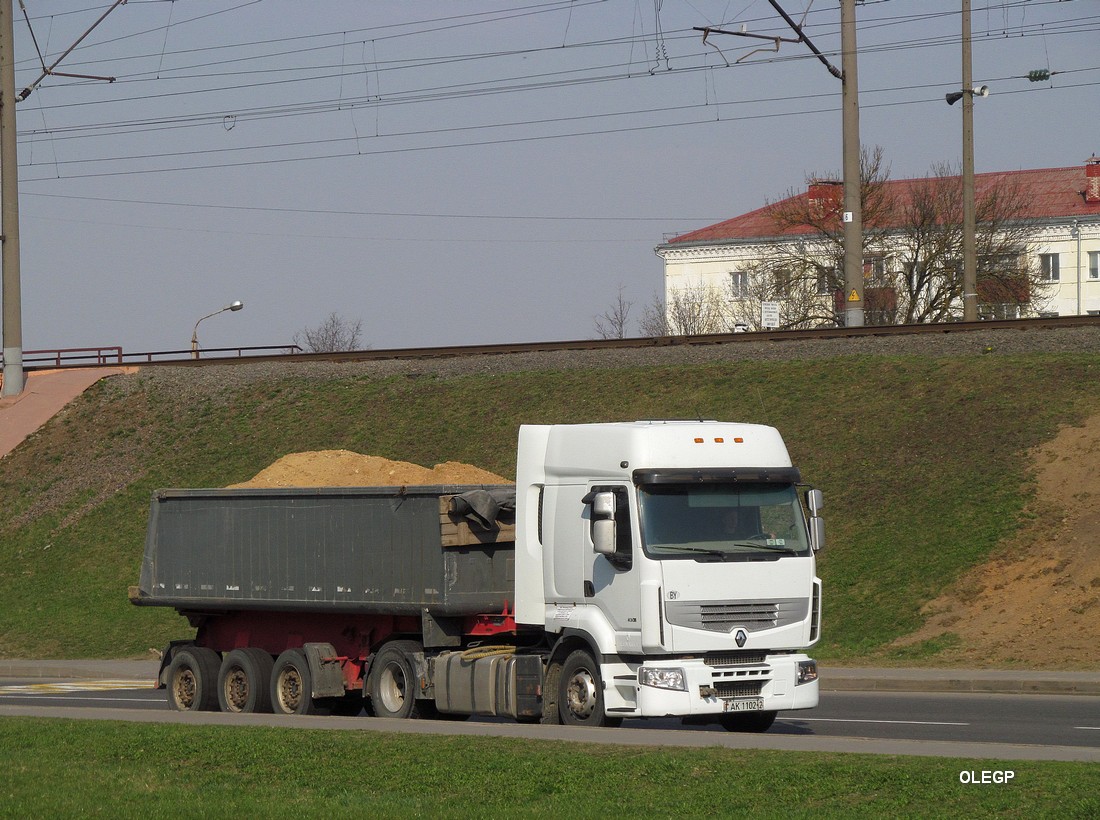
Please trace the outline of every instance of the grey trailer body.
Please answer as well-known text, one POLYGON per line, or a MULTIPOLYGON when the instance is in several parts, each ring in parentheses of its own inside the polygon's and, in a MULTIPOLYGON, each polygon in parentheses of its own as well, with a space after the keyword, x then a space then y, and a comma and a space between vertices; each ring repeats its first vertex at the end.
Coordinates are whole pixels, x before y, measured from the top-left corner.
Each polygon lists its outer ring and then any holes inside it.
POLYGON ((452 496, 480 489, 504 496, 512 487, 433 486, 427 487, 230 489, 160 490, 153 496, 139 586, 130 593, 135 604, 169 606, 191 611, 246 610, 457 616, 502 611, 514 597, 514 531, 506 521, 483 528, 446 513, 452 496), (465 537, 454 538, 454 531, 465 531, 465 537))

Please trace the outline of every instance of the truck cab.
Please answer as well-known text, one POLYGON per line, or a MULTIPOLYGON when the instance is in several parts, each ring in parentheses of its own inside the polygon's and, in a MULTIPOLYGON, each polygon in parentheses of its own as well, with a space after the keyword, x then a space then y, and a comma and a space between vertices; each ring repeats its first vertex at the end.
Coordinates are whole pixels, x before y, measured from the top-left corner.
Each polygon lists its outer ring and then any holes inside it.
POLYGON ((768 426, 702 421, 649 421, 615 424, 524 426, 520 430, 517 480, 516 563, 516 622, 541 627, 556 642, 561 680, 548 682, 566 723, 601 724, 628 718, 679 716, 687 720, 719 722, 732 729, 767 729, 779 710, 811 708, 818 702, 816 663, 804 653, 820 637, 821 581, 816 577, 815 554, 824 542, 819 491, 801 492, 800 477, 777 430, 768 426))

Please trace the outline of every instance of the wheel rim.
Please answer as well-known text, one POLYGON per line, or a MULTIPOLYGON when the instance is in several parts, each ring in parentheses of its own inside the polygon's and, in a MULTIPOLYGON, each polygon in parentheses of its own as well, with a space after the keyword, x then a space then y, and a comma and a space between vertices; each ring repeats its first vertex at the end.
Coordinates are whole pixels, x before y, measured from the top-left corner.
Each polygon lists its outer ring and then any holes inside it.
POLYGON ((241 712, 246 708, 249 695, 249 681, 247 676, 241 668, 237 667, 233 669, 225 676, 224 689, 226 704, 232 712, 241 712))
POLYGON ((395 662, 387 665, 383 671, 380 679, 379 694, 384 708, 391 713, 399 713, 405 704, 407 683, 404 671, 400 664, 395 662))
POLYGON ((303 687, 301 672, 296 668, 290 667, 279 673, 276 690, 279 706, 288 713, 295 713, 301 704, 303 687))
POLYGON ((566 689, 566 695, 567 707, 572 715, 581 720, 587 719, 593 715, 597 705, 597 691, 594 677, 589 670, 582 668, 577 670, 568 683, 566 689))
POLYGON ((194 673, 191 669, 183 669, 177 674, 173 684, 173 696, 179 710, 189 710, 193 708, 197 694, 197 685, 194 673))

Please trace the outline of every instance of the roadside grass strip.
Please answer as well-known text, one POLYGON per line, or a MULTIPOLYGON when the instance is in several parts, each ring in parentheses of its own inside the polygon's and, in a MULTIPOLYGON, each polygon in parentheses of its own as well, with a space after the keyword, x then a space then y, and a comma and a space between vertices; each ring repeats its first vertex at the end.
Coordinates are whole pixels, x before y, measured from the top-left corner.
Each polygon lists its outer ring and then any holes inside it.
POLYGON ((133 680, 115 679, 113 680, 86 680, 67 682, 58 682, 0 686, 0 696, 9 695, 50 695, 90 691, 96 692, 105 691, 143 689, 149 689, 154 687, 154 682, 147 680, 133 680))

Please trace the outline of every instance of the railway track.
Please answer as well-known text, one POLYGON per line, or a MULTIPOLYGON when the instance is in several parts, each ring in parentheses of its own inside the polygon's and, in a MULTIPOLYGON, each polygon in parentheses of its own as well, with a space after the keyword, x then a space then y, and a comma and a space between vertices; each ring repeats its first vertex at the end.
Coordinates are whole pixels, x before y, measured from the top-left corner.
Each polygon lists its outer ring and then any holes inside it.
MULTIPOLYGON (((145 367, 170 366, 200 367, 214 365, 307 361, 346 362, 393 360, 415 360, 504 355, 541 352, 741 344, 766 342, 770 343, 928 334, 963 334, 976 331, 1035 331, 1079 327, 1100 327, 1100 316, 1067 316, 1061 317, 932 324, 821 328, 805 330, 784 330, 681 336, 666 336, 617 339, 595 339, 478 345, 463 345, 411 348, 394 348, 322 353, 289 353, 250 355, 209 355, 195 360, 188 351, 161 353, 120 354, 117 362, 112 360, 109 364, 130 364, 145 367), (153 359, 152 356, 167 356, 177 352, 180 358, 153 359)), ((40 364, 24 362, 27 370, 62 367, 103 367, 103 362, 54 362, 40 364)))

